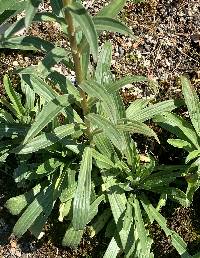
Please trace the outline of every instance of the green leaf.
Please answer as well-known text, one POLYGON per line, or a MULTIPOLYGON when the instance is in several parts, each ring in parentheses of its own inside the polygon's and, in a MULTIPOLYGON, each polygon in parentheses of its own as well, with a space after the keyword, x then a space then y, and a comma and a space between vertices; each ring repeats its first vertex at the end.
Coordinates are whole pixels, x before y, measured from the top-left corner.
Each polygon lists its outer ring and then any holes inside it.
POLYGON ((198 96, 190 82, 186 77, 182 76, 181 77, 182 88, 184 96, 184 97, 189 113, 191 121, 196 131, 200 138, 200 102, 198 96))
POLYGON ((172 182, 178 177, 179 177, 183 176, 184 172, 184 170, 172 170, 168 169, 167 171, 161 171, 155 172, 150 175, 144 179, 141 185, 141 188, 148 190, 151 190, 151 188, 156 187, 164 186, 168 185, 172 182))
POLYGON ((25 106, 26 111, 28 114, 30 110, 30 112, 34 109, 35 103, 36 98, 35 93, 26 83, 21 76, 21 87, 22 91, 25 95, 26 99, 25 106))
POLYGON ((176 108, 178 107, 178 103, 176 101, 172 100, 167 100, 147 107, 135 113, 129 113, 129 116, 126 117, 131 120, 143 122, 152 118, 157 115, 159 115, 164 112, 171 111, 176 108))
MULTIPOLYGON (((120 134, 122 134, 122 143, 123 141, 125 145, 125 149, 124 153, 127 159, 128 166, 129 164, 134 172, 135 171, 138 158, 138 155, 135 144, 131 138, 129 133, 124 133, 126 132, 120 134)), ((120 95, 117 91, 116 93, 112 94, 115 103, 115 107, 117 115, 116 116, 117 120, 124 119, 125 117, 125 109, 120 95)))
POLYGON ((3 11, 8 10, 14 8, 14 6, 18 4, 19 2, 22 6, 23 5, 25 1, 23 0, 5 0, 7 1, 3 0, 0 0, 0 13, 5 12, 3 11))
POLYGON ((103 179, 107 193, 107 194, 112 212, 118 231, 123 248, 124 250, 127 245, 129 240, 128 239, 129 233, 132 223, 131 224, 132 216, 129 216, 131 214, 128 214, 128 219, 125 219, 126 213, 127 200, 126 197, 124 190, 117 185, 115 180, 113 178, 109 179, 108 179, 104 176, 103 175, 103 179))
POLYGON ((23 50, 34 50, 38 51, 38 50, 42 52, 49 51, 54 48, 54 45, 51 43, 38 37, 30 36, 16 36, 14 37, 6 38, 0 41, 0 48, 18 49, 23 50))
POLYGON ((182 148, 188 151, 189 151, 194 147, 191 145, 192 144, 184 140, 178 139, 168 139, 167 142, 173 146, 178 148, 182 148))
POLYGON ((33 201, 35 196, 39 193, 41 189, 41 185, 39 184, 32 189, 24 194, 18 195, 20 196, 13 197, 8 200, 7 201, 5 205, 6 209, 7 208, 11 214, 15 215, 19 215, 25 207, 33 201))
POLYGON ((61 95, 63 96, 58 96, 58 97, 54 99, 49 102, 48 103, 37 116, 35 121, 32 125, 26 136, 24 140, 24 144, 31 140, 32 139, 39 133, 41 132, 43 128, 55 118, 65 107, 69 106, 72 101, 73 98, 69 95, 61 95))
POLYGON ((77 21, 79 23, 80 27, 84 34, 90 46, 93 56, 94 60, 97 60, 98 52, 98 38, 94 23, 92 19, 85 8, 84 8, 82 4, 75 1, 74 1, 66 8, 70 11, 72 15, 77 21))
POLYGON ((92 160, 92 150, 90 147, 86 147, 83 153, 82 159, 80 167, 80 170, 78 178, 78 184, 73 203, 73 221, 72 219, 73 227, 77 230, 84 229, 88 221, 88 217, 90 208, 90 204, 91 186, 91 180, 92 160))
POLYGON ((70 247, 75 248, 80 244, 84 231, 82 230, 75 230, 72 224, 71 223, 66 231, 65 235, 62 241, 62 245, 65 246, 66 246, 70 247))
POLYGON ((190 162, 192 160, 200 156, 200 149, 198 150, 194 150, 191 152, 189 154, 186 158, 185 163, 186 161, 186 164, 190 162))
POLYGON ((126 35, 133 36, 133 34, 131 30, 125 25, 119 21, 115 19, 108 17, 99 17, 97 16, 93 18, 93 21, 95 25, 95 27, 97 31, 106 31, 104 30, 111 32, 115 32, 120 33, 126 35))
MULTIPOLYGON (((11 1, 12 2, 12 6, 10 6, 10 8, 6 10, 0 9, 1 10, 3 10, 2 12, 0 11, 0 24, 2 25, 4 23, 6 24, 7 21, 13 17, 20 13, 25 9, 26 5, 26 1, 20 1, 14 2, 16 1, 11 1)), ((5 0, 3 6, 4 9, 5 4, 5 0)), ((1 0, 0 2, 0 7, 1 5, 1 0)), ((6 1, 7 4, 9 1, 6 1)))
POLYGON ((98 208, 101 203, 102 202, 104 201, 105 203, 105 195, 103 194, 99 196, 91 203, 89 212, 88 217, 88 224, 98 213, 98 208))
MULTIPOLYGON (((55 48, 48 52, 46 56, 44 57, 42 61, 38 63, 37 70, 40 74, 48 76, 50 74, 51 70, 54 66, 55 65, 62 61, 68 62, 69 64, 69 60, 70 52, 64 49, 59 47, 55 47, 55 48)), ((74 69, 73 68, 73 63, 72 65, 70 68, 74 69)))
POLYGON ((168 197, 172 199, 172 200, 177 202, 183 206, 185 207, 189 207, 190 203, 189 199, 188 199, 186 194, 184 192, 177 188, 173 187, 169 187, 165 188, 167 187, 153 188, 152 186, 152 190, 153 192, 157 192, 163 194, 167 194, 168 197))
POLYGON ((99 233, 104 227, 110 218, 112 214, 110 209, 108 209, 110 208, 106 209, 101 213, 103 214, 98 215, 94 222, 92 224, 89 229, 90 233, 90 236, 93 237, 99 233))
POLYGON ((134 100, 126 110, 126 115, 127 119, 131 119, 131 117, 134 117, 136 113, 141 112, 141 110, 145 109, 149 103, 150 100, 144 99, 137 99, 135 100, 134 100))
MULTIPOLYGON (((34 90, 35 93, 44 98, 47 102, 57 97, 58 97, 58 93, 38 76, 37 77, 33 74, 29 75, 30 74, 23 74, 23 71, 19 72, 22 74, 21 76, 24 81, 30 88, 34 90)), ((61 91, 64 93, 73 95, 76 100, 76 101, 80 101, 80 96, 78 91, 75 87, 65 76, 55 72, 49 74, 49 79, 53 81, 53 83, 58 84, 55 86, 59 85, 61 91)), ((68 113, 68 109, 64 109, 68 116, 69 114, 70 116, 69 112, 71 112, 71 116, 75 116, 73 117, 76 118, 77 122, 82 122, 82 121, 78 115, 75 111, 76 110, 70 110, 68 113)), ((34 72, 37 73, 37 70, 34 72)))
MULTIPOLYGON (((65 32, 66 28, 65 29, 65 25, 66 27, 64 19, 60 18, 59 18, 53 14, 49 12, 43 12, 35 14, 34 19, 33 17, 33 22, 52 22, 56 23, 56 22, 61 25, 64 32, 65 32)), ((25 21, 26 17, 24 18, 22 18, 11 25, 9 27, 5 32, 4 35, 5 38, 11 37, 12 36, 18 32, 22 29, 25 28, 25 21)))
POLYGON ((44 98, 47 102, 57 97, 58 97, 58 95, 48 84, 43 81, 40 77, 33 75, 21 74, 22 78, 32 90, 40 96, 44 98))
POLYGON ((59 216, 58 220, 61 222, 63 222, 64 217, 67 217, 69 214, 71 210, 72 204, 72 200, 68 200, 67 202, 63 203, 60 204, 59 211, 59 216))
POLYGON ((187 191, 186 190, 187 199, 188 199, 190 203, 192 203, 194 194, 198 189, 200 186, 200 179, 198 173, 199 175, 200 167, 198 167, 197 172, 197 174, 191 174, 186 177, 186 180, 188 184, 187 191))
POLYGON ((135 122, 125 124, 121 124, 117 125, 117 129, 120 131, 132 133, 142 134, 149 137, 154 137, 159 143, 159 140, 155 132, 149 127, 143 123, 137 121, 133 121, 135 122))
POLYGON ((148 199, 143 196, 141 199, 142 203, 149 211, 151 215, 157 222, 163 230, 167 236, 169 236, 171 240, 172 245, 173 245, 180 255, 187 255, 187 257, 190 257, 187 251, 187 245, 181 237, 175 232, 167 227, 167 222, 165 218, 152 206, 148 200, 148 199))
POLYGON ((67 77, 61 74, 56 71, 52 72, 51 72, 48 77, 59 89, 62 92, 68 94, 72 94, 76 100, 77 101, 81 101, 80 95, 79 92, 72 82, 66 78, 67 77))
POLYGON ((88 76, 89 71, 88 67, 89 68, 90 55, 90 51, 88 43, 87 43, 85 48, 81 53, 81 64, 83 76, 84 79, 86 80, 88 76))
POLYGON ((10 102, 3 98, 1 98, 0 101, 1 105, 2 103, 4 107, 5 106, 8 110, 9 108, 9 110, 12 114, 13 115, 16 117, 18 117, 18 116, 17 112, 13 106, 10 102))
POLYGON ((80 84, 81 89, 82 89, 91 96, 99 99, 102 101, 104 108, 105 111, 108 116, 113 123, 116 123, 116 114, 114 102, 112 97, 106 90, 106 89, 97 83, 93 81, 87 81, 80 84))
POLYGON ((2 121, 2 119, 4 120, 1 122, 12 124, 16 123, 15 122, 15 121, 10 113, 9 113, 5 110, 0 110, 0 118, 2 121))
POLYGON ((70 186, 63 190, 63 192, 62 192, 60 197, 60 201, 64 203, 69 201, 69 200, 73 199, 77 188, 77 183, 74 183, 74 184, 70 186))
POLYGON ((52 159, 47 160, 42 164, 37 167, 36 173, 40 175, 41 174, 46 174, 50 172, 51 171, 56 171, 54 170, 60 166, 63 163, 59 161, 54 158, 50 158, 52 159))
POLYGON ((116 258, 118 255, 120 251, 120 247, 119 247, 115 238, 113 236, 112 238, 104 255, 103 258, 116 258))
POLYGON ((188 141, 191 143, 198 149, 200 148, 199 141, 199 139, 196 133, 190 123, 189 123, 179 116, 168 112, 167 112, 162 115, 159 115, 153 120, 157 123, 166 129, 174 134, 182 140, 188 141))
POLYGON ((97 151, 93 149, 92 152, 93 158, 95 159, 97 166, 101 169, 110 169, 115 167, 115 164, 106 156, 102 154, 101 154, 97 151))
POLYGON ((19 96, 14 90, 10 81, 9 77, 6 74, 4 77, 3 83, 4 81, 4 85, 6 92, 12 103, 14 108, 16 111, 18 115, 18 117, 20 117, 24 115, 24 108, 21 103, 21 100, 19 96))
POLYGON ((144 82, 148 81, 147 77, 141 76, 127 76, 118 80, 113 83, 111 83, 107 89, 107 90, 109 93, 113 93, 113 92, 117 91, 128 84, 136 83, 140 82, 144 82))
MULTIPOLYGON (((151 243, 150 245, 149 242, 148 232, 145 228, 144 222, 142 217, 142 213, 141 211, 139 202, 137 198, 134 198, 134 204, 133 202, 134 212, 134 218, 137 231, 138 237, 140 242, 141 252, 141 257, 149 257, 151 247, 151 243)), ((152 240, 151 242, 153 242, 152 240)))
MULTIPOLYGON (((72 124, 68 124, 70 125, 63 125, 58 127, 51 133, 43 133, 40 135, 34 138, 27 143, 25 144, 23 144, 12 150, 13 153, 22 154, 34 153, 35 152, 39 150, 44 149, 59 141, 65 137, 72 134, 76 131, 76 127, 72 124)), ((72 143, 72 141, 67 142, 66 140, 65 143, 66 148, 68 147, 67 144, 71 145, 72 143)))
POLYGON ((27 0, 27 6, 25 12, 26 12, 25 21, 25 25, 27 29, 31 24, 35 15, 37 12, 39 6, 42 1, 43 0, 27 0))
POLYGON ((113 17, 117 16, 117 14, 121 11, 124 6, 126 2, 126 0, 121 0, 115 1, 117 0, 111 0, 111 2, 107 5, 102 8, 98 13, 97 16, 109 17, 113 17))
POLYGON ((26 181, 27 179, 31 180, 35 178, 35 179, 51 174, 56 171, 56 169, 62 165, 62 162, 59 161, 53 158, 46 160, 45 162, 39 165, 33 164, 27 164, 23 163, 17 167, 14 171, 14 176, 15 182, 19 183, 20 182, 25 179, 26 181))
POLYGON ((63 6, 63 4, 62 0, 56 0, 58 1, 50 0, 50 2, 52 9, 53 13, 54 13, 58 16, 63 16, 62 10, 63 6))
POLYGON ((112 46, 110 42, 106 42, 101 48, 101 52, 100 52, 96 68, 95 72, 95 76, 97 81, 100 85, 102 85, 110 81, 109 75, 110 77, 110 72, 109 74, 112 58, 112 46))
POLYGON ((15 225, 13 231, 15 235, 19 237, 23 235, 32 225, 39 215, 43 212, 44 214, 48 213, 52 210, 53 204, 53 185, 48 186, 50 187, 44 189, 37 195, 35 199, 28 207, 22 215, 18 220, 15 225))
POLYGON ((88 118, 92 124, 98 126, 98 128, 103 130, 105 134, 118 149, 124 151, 125 147, 125 142, 124 144, 122 136, 116 126, 109 121, 103 117, 99 115, 90 113, 92 114, 87 115, 88 118))
POLYGON ((97 147, 100 152, 100 153, 109 158, 109 160, 114 161, 118 159, 117 155, 114 149, 114 147, 110 141, 103 133, 100 133, 93 136, 95 144, 96 148, 97 147))
MULTIPOLYGON (((54 179, 52 183, 52 188, 53 192, 51 193, 49 198, 45 201, 48 203, 48 206, 44 208, 43 212, 40 212, 37 216, 30 228, 30 230, 35 237, 39 238, 44 225, 48 218, 52 210, 56 200, 59 196, 63 189, 66 185, 67 170, 65 166, 65 169, 63 164, 60 169, 60 174, 58 177, 54 177, 54 179)), ((70 164, 72 163, 67 163, 67 168, 70 164)), ((40 205, 44 205, 45 204, 41 202, 40 205)), ((28 206, 27 211, 29 208, 28 206)), ((24 215, 23 213, 22 217, 24 215)))

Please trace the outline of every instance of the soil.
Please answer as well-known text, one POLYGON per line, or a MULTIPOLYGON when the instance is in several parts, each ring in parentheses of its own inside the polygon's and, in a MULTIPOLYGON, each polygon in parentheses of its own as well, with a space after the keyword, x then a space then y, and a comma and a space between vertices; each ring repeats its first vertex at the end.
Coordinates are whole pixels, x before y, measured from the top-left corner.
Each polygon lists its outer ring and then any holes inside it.
MULTIPOLYGON (((200 94, 200 4, 199 0, 151 0, 136 4, 132 1, 128 1, 124 9, 120 14, 121 19, 132 28, 134 35, 138 36, 136 40, 116 34, 101 35, 101 42, 110 41, 113 46, 113 56, 112 69, 117 78, 128 74, 145 75, 152 79, 152 84, 148 85, 143 84, 129 85, 123 89, 122 94, 125 105, 129 105, 131 101, 137 98, 149 98, 155 100, 162 100, 181 96, 180 84, 177 78, 184 73, 188 75, 196 89, 200 94)), ((18 240, 12 235, 12 228, 17 218, 9 214, 3 206, 6 200, 20 192, 14 186, 14 182, 9 171, 0 170, 0 257, 90 257, 101 257, 106 247, 106 239, 99 238, 89 239, 86 234, 78 250, 60 247, 60 240, 64 233, 63 225, 55 221, 53 214, 46 229, 46 236, 40 240, 36 240, 28 232, 22 239, 18 240)), ((196 191, 192 206, 186 209, 170 202, 161 211, 166 218, 170 227, 180 234, 187 243, 192 254, 200 250, 200 213, 198 205, 200 201, 200 192, 196 191)), ((26 67, 32 64, 37 64, 44 55, 36 52, 1 49, 0 54, 0 95, 4 95, 2 80, 4 73, 10 74, 15 86, 20 80, 13 73, 17 67, 26 67)), ((166 164, 183 162, 183 153, 166 144, 166 133, 160 132, 161 143, 160 147, 149 139, 140 146, 142 151, 150 150, 157 157, 161 157, 159 161, 166 164)), ((152 224, 151 233, 155 241, 153 248, 156 258, 174 258, 179 256, 171 245, 169 240, 164 234, 157 224, 152 224)), ((37 35, 62 45, 67 44, 63 36, 53 24, 45 24, 41 23, 31 27, 27 34, 37 35)), ((88 0, 86 4, 92 14, 97 12, 104 1, 97 0, 94 4, 88 0)), ((47 3, 41 8, 49 8, 47 3)))

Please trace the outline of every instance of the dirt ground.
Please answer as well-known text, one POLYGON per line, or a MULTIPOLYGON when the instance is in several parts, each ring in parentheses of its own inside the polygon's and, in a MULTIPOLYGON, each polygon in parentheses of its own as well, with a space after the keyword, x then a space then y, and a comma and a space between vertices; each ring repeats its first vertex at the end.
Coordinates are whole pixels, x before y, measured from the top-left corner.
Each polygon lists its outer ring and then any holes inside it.
MULTIPOLYGON (((120 13, 120 17, 133 31, 137 39, 133 40, 127 37, 112 33, 101 36, 101 42, 110 41, 113 45, 113 54, 112 69, 114 74, 118 77, 131 74, 146 75, 152 79, 152 85, 147 86, 142 84, 134 85, 128 85, 123 89, 122 94, 126 106, 132 100, 138 98, 148 98, 159 101, 166 99, 180 97, 181 93, 178 77, 182 74, 187 74, 198 92, 200 94, 200 0, 147 0, 145 2, 137 4, 132 1, 128 1, 124 10, 120 13)), ((14 183, 11 173, 0 170, 0 257, 8 258, 13 257, 41 257, 101 257, 106 247, 106 239, 101 237, 94 239, 88 239, 87 234, 84 238, 80 246, 77 250, 73 250, 61 247, 59 243, 64 233, 64 226, 56 221, 53 215, 50 219, 46 229, 47 234, 42 240, 36 240, 27 233, 21 240, 17 240, 11 233, 16 217, 12 216, 5 210, 4 205, 5 201, 10 197, 15 195, 20 192, 13 187, 14 183)), ((193 253, 200 251, 200 213, 198 205, 200 193, 198 191, 195 195, 194 202, 190 208, 183 208, 169 202, 162 212, 168 221, 168 225, 179 233, 189 245, 189 249, 193 253)), ((0 49, 0 93, 2 97, 4 93, 2 82, 2 78, 5 73, 11 74, 14 84, 18 85, 18 77, 12 75, 17 67, 25 67, 31 64, 36 64, 42 59, 43 55, 36 52, 26 52, 0 49)), ((151 225, 151 232, 155 242, 153 247, 156 258, 173 258, 179 257, 157 224, 151 225)), ((39 35, 52 41, 59 42, 60 45, 66 44, 64 37, 52 24, 45 25, 41 23, 39 25, 35 25, 27 32, 33 35, 39 35)), ((167 164, 173 161, 182 162, 182 153, 167 146, 165 148, 159 147, 151 149, 156 154, 162 154, 164 158, 159 161, 167 164)), ((96 13, 104 1, 97 0, 93 4, 89 0, 84 3, 88 6, 91 13, 96 13)), ((48 4, 45 4, 44 8, 48 8, 48 4)), ((165 134, 163 141, 167 138, 165 134)))

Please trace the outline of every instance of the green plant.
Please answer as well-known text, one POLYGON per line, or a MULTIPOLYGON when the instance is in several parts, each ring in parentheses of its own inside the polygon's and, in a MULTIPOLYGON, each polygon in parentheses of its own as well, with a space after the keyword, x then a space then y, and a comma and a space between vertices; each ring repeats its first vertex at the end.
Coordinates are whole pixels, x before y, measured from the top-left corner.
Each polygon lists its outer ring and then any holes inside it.
POLYGON ((182 117, 168 112, 162 114, 156 117, 155 120, 159 125, 163 127, 179 138, 176 139, 168 139, 168 143, 176 147, 181 148, 189 153, 186 157, 185 162, 187 166, 185 173, 185 177, 188 185, 186 192, 186 197, 189 202, 191 202, 193 198, 194 192, 199 188, 200 184, 199 174, 200 170, 200 104, 198 96, 190 82, 185 76, 180 77, 184 98, 188 111, 190 122, 182 117))
POLYGON ((151 250, 152 240, 146 227, 147 223, 156 220, 164 231, 171 239, 172 243, 182 257, 191 257, 187 252, 186 244, 179 235, 167 227, 166 221, 159 211, 166 200, 166 195, 174 200, 185 204, 185 194, 180 190, 169 185, 178 177, 182 177, 185 169, 181 166, 159 166, 153 157, 147 156, 144 163, 131 134, 137 133, 152 137, 159 141, 154 131, 150 128, 144 122, 163 112, 171 111, 179 105, 171 99, 154 105, 143 99, 134 101, 125 111, 119 92, 120 88, 128 83, 148 81, 147 77, 139 76, 125 77, 119 80, 115 80, 110 70, 112 51, 111 43, 104 43, 99 54, 98 47, 98 32, 106 30, 132 35, 131 31, 123 24, 114 18, 124 5, 126 1, 113 1, 99 12, 96 17, 91 17, 80 1, 65 1, 51 1, 52 13, 37 13, 37 7, 41 1, 37 1, 38 5, 33 5, 33 1, 26 1, 26 17, 16 22, 4 33, 0 45, 2 47, 41 51, 45 53, 45 57, 38 65, 18 70, 21 77, 22 99, 14 90, 7 76, 4 77, 5 90, 12 104, 3 99, 1 103, 8 109, 0 109, 1 118, 0 122, 2 146, 7 146, 1 148, 1 161, 5 163, 7 156, 14 153, 18 161, 18 166, 14 171, 14 178, 19 187, 26 185, 27 191, 23 194, 8 200, 6 206, 12 214, 21 215, 13 229, 16 235, 20 237, 29 229, 37 238, 41 236, 42 229, 56 202, 59 204, 59 220, 64 222, 67 228, 63 241, 63 245, 74 247, 78 246, 85 230, 92 236, 96 235, 103 229, 110 241, 104 257, 117 257, 121 250, 125 257, 153 257, 151 250), (68 40, 70 46, 65 49, 37 37, 27 36, 14 36, 16 32, 25 26, 28 27, 32 21, 55 21, 60 25, 68 40), (76 78, 75 84, 70 81, 62 74, 52 69, 56 63, 61 63, 75 72, 76 78), (148 196, 150 191, 160 195, 160 199, 156 208, 150 202, 148 196))

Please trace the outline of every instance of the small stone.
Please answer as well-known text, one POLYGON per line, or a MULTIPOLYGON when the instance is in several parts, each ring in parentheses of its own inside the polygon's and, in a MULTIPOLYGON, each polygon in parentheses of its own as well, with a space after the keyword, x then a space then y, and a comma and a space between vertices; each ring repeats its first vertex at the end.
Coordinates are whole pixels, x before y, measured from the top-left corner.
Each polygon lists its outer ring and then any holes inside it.
POLYGON ((15 253, 15 254, 17 257, 21 257, 21 251, 19 250, 18 249, 15 253))
POLYGON ((18 61, 14 61, 13 64, 13 66, 19 66, 19 65, 18 61))
POLYGON ((27 63, 29 61, 29 57, 25 57, 24 59, 27 63))

